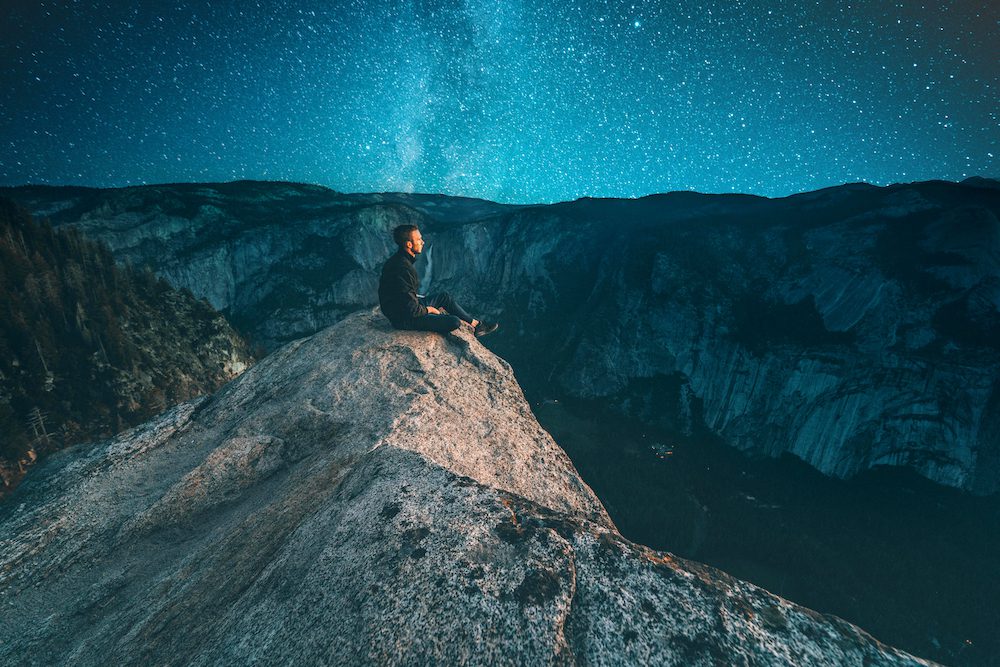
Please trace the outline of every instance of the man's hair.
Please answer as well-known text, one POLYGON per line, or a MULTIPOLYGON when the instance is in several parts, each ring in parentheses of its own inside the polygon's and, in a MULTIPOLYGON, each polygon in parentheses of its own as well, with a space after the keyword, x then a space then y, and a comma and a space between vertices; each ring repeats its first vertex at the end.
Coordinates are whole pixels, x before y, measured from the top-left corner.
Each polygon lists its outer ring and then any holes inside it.
POLYGON ((394 240, 397 245, 401 247, 405 247, 405 245, 411 238, 412 233, 418 229, 416 225, 410 224, 398 225, 393 229, 392 234, 394 240))

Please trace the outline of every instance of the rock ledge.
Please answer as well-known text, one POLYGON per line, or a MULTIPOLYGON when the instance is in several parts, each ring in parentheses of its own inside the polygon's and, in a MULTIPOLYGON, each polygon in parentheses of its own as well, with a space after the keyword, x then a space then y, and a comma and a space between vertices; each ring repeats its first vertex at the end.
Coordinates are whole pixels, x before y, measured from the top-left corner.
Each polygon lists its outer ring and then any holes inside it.
POLYGON ((562 450, 535 421, 509 367, 466 333, 450 336, 392 331, 375 311, 350 316, 341 323, 283 347, 208 398, 186 403, 100 447, 70 449, 44 464, 0 510, 0 662, 87 664, 543 664, 804 664, 817 665, 930 664, 884 645, 842 620, 809 611, 711 568, 647 549, 624 540, 562 450))

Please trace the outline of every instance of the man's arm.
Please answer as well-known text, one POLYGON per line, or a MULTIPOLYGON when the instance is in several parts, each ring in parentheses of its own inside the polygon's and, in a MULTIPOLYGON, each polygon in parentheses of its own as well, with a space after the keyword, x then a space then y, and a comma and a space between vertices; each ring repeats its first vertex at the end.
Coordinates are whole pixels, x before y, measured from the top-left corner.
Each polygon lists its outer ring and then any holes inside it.
POLYGON ((421 317, 429 313, 428 309, 420 303, 416 295, 416 286, 412 281, 410 274, 405 269, 398 272, 394 277, 392 284, 393 290, 403 295, 405 300, 404 307, 408 317, 413 318, 421 317))

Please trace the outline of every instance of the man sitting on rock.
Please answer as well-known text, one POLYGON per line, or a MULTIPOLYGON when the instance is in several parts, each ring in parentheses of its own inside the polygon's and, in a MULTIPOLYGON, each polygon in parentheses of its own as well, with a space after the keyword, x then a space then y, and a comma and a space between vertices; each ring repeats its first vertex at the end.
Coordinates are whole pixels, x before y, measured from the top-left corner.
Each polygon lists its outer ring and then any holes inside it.
POLYGON ((393 230, 393 238, 400 249, 384 264, 379 285, 379 301, 381 310, 396 329, 428 331, 446 333, 456 330, 464 323, 471 328, 477 337, 491 333, 499 327, 497 323, 482 322, 473 318, 446 293, 441 293, 428 297, 418 295, 419 279, 413 265, 417 255, 421 253, 424 243, 419 229, 414 225, 400 225, 393 230))

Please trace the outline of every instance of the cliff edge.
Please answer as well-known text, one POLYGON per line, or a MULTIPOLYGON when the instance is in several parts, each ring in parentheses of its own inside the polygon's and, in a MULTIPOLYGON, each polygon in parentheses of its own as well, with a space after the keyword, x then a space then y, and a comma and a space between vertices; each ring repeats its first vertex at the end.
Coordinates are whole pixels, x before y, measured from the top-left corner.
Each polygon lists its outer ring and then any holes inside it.
POLYGON ((579 477, 568 458, 534 419, 509 366, 465 333, 449 336, 393 331, 374 310, 356 314, 329 328, 279 349, 214 394, 180 406, 100 446, 71 448, 44 462, 0 509, 0 661, 75 664, 544 664, 812 664, 849 665, 930 664, 884 645, 845 621, 804 609, 719 571, 629 542, 618 533, 596 496, 579 477))

